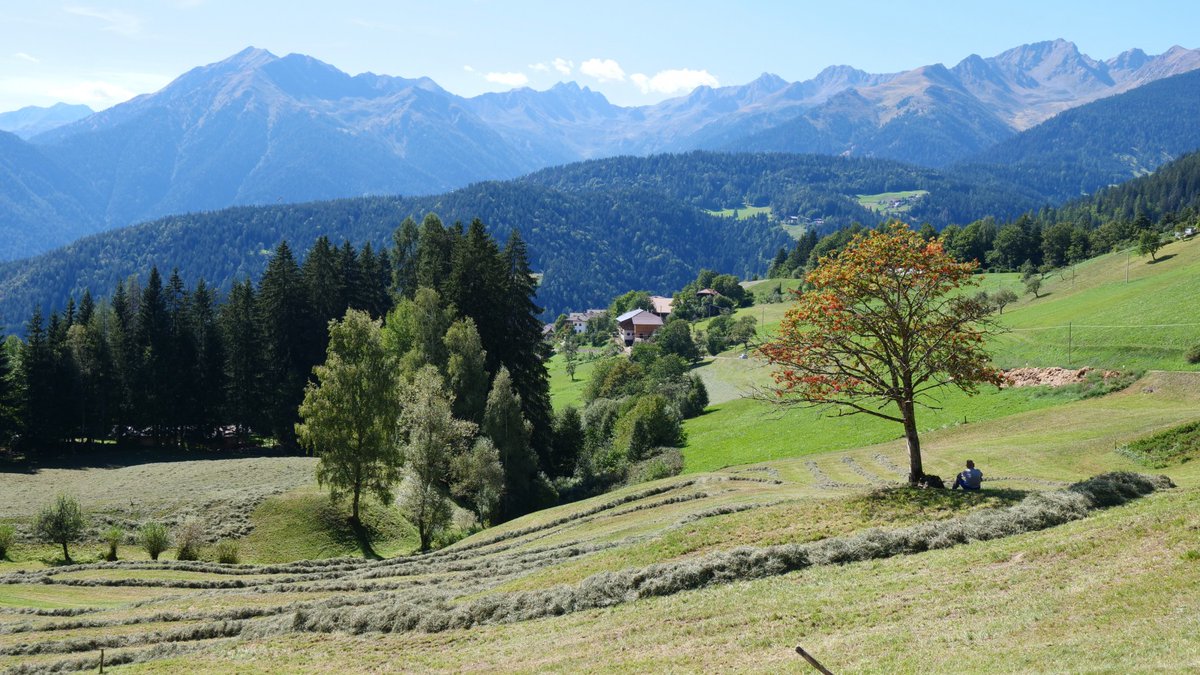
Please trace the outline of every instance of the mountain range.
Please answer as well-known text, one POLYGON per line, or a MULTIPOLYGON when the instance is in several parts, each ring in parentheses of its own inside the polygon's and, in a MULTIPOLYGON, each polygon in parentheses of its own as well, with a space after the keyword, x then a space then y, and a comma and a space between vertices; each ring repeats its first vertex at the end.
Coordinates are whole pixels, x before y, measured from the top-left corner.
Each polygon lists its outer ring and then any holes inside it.
POLYGON ((939 64, 891 74, 871 74, 845 66, 829 67, 810 80, 791 83, 768 73, 745 85, 700 89, 651 106, 619 107, 585 86, 565 82, 545 91, 522 89, 467 98, 449 93, 428 78, 411 79, 366 73, 352 76, 307 55, 280 56, 252 47, 220 62, 192 69, 159 91, 30 136, 29 140, 4 136, 0 170, 7 180, 0 194, 0 260, 32 255, 90 233, 174 213, 205 211, 233 205, 293 202, 377 194, 434 194, 482 180, 512 178, 537 169, 588 158, 704 149, 800 152, 890 158, 939 168, 968 159, 1064 110, 1200 67, 1200 51, 1175 47, 1155 57, 1134 49, 1102 62, 1080 53, 1073 43, 1060 40, 1018 47, 988 59, 972 55, 950 69, 939 64))

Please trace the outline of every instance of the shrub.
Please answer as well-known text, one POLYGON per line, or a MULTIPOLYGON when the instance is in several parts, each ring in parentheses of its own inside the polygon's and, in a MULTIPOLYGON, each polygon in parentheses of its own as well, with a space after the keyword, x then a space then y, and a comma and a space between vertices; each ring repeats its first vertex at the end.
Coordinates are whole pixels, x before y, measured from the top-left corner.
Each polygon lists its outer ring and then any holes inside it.
POLYGON ((198 520, 189 519, 178 527, 176 538, 176 559, 183 561, 193 561, 199 559, 199 552, 203 542, 203 529, 198 520))
POLYGON ((63 550, 64 560, 70 564, 71 560, 67 544, 77 541, 82 535, 86 525, 79 502, 73 497, 66 495, 59 495, 53 504, 48 505, 38 514, 35 524, 35 531, 41 539, 49 543, 61 544, 63 550))
POLYGON ((625 454, 631 460, 636 461, 649 455, 652 448, 662 446, 676 446, 681 444, 683 436, 678 414, 670 408, 665 397, 658 395, 643 396, 626 412, 617 420, 614 431, 614 449, 625 454))
POLYGON ((0 559, 5 559, 12 547, 15 539, 15 529, 12 525, 6 524, 0 524, 0 559))
POLYGON ((162 523, 152 522, 144 525, 140 532, 140 541, 141 545, 150 556, 152 560, 158 560, 159 555, 167 549, 170 545, 170 537, 167 529, 162 523))
POLYGON ((1185 357, 1189 364, 1195 364, 1200 363, 1200 345, 1199 343, 1186 352, 1185 357))
POLYGON ((1118 451, 1149 467, 1162 468, 1188 461, 1200 455, 1200 420, 1171 428, 1155 434, 1135 440, 1118 451))
POLYGON ((221 540, 216 544, 215 549, 217 562, 227 564, 237 564, 239 561, 239 548, 237 542, 232 540, 221 540))
POLYGON ((658 452, 651 457, 632 466, 629 471, 628 483, 633 484, 666 478, 680 474, 683 469, 683 457, 681 451, 676 448, 660 448, 658 452))
POLYGON ((124 532, 118 525, 112 525, 102 533, 101 538, 108 546, 108 550, 105 557, 106 561, 116 561, 118 558, 118 547, 124 537, 124 532))

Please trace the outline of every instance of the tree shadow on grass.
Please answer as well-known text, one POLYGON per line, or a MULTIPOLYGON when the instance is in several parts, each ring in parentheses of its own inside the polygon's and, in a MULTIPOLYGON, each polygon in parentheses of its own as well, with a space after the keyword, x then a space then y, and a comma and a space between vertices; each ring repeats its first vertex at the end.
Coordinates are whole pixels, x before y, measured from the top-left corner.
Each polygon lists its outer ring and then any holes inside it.
POLYGON ((1167 254, 1159 256, 1155 259, 1150 260, 1145 263, 1151 265, 1160 263, 1174 258, 1178 254, 1167 254))
POLYGON ((356 543, 365 559, 374 560, 383 560, 382 556, 375 551, 371 542, 373 535, 372 531, 362 523, 351 520, 347 521, 356 543))

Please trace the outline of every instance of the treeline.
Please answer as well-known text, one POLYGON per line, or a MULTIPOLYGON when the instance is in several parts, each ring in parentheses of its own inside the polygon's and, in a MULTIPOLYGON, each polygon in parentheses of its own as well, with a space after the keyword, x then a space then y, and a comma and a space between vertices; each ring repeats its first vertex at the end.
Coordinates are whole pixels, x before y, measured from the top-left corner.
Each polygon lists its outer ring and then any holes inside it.
POLYGON ((358 249, 320 237, 300 263, 285 241, 275 249, 257 286, 247 279, 235 283, 223 302, 203 279, 189 286, 177 269, 165 281, 155 267, 143 285, 135 278, 119 282, 113 296, 97 302, 89 291, 46 318, 37 310, 29 320, 26 341, 9 340, 0 359, 0 387, 0 444, 15 445, 31 456, 69 447, 86 450, 98 441, 145 445, 212 446, 272 440, 285 448, 296 448, 297 411, 315 366, 325 361, 329 322, 353 308, 384 320, 393 336, 390 346, 404 363, 462 370, 465 362, 478 365, 458 378, 456 415, 481 423, 489 385, 502 369, 516 399, 527 435, 529 461, 507 474, 504 518, 554 500, 545 476, 555 474, 552 458, 554 420, 550 405, 535 279, 524 242, 515 231, 501 247, 479 220, 447 227, 432 214, 419 225, 409 218, 395 231, 392 246, 378 251, 369 243, 358 249))

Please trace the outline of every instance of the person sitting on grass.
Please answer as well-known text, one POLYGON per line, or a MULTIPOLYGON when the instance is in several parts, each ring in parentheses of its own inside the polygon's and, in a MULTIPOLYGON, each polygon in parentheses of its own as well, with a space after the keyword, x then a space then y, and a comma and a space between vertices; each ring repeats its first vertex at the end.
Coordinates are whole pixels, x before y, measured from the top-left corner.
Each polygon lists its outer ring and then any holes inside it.
POLYGON ((973 491, 981 489, 981 485, 983 473, 975 467, 973 460, 966 460, 966 469, 957 476, 952 489, 960 489, 973 491))

